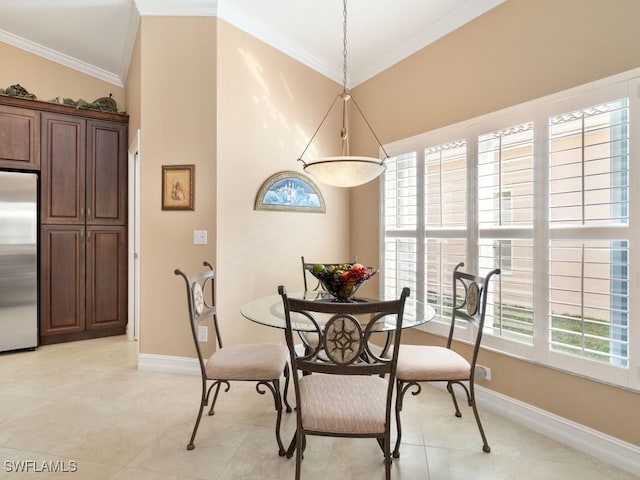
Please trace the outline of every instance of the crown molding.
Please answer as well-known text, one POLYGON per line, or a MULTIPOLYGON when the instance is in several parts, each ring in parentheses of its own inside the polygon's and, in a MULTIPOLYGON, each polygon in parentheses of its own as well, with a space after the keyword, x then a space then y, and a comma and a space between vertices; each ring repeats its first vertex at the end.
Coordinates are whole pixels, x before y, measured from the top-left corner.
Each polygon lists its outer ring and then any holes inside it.
POLYGON ((409 56, 443 37, 490 10, 505 2, 507 0, 476 0, 466 3, 463 8, 453 12, 433 23, 409 38, 395 48, 381 55, 377 56, 375 61, 356 69, 351 80, 354 85, 360 84, 409 56))
POLYGON ((141 16, 217 16, 219 0, 134 0, 137 9, 141 16))
POLYGON ((2 30, 0 30, 0 41, 60 64, 99 79, 120 87, 125 86, 119 76, 113 73, 64 54, 39 44, 2 30))
POLYGON ((233 1, 224 1, 221 6, 218 13, 219 18, 236 27, 281 52, 342 85, 342 65, 331 65, 315 56, 310 54, 302 49, 293 42, 273 29, 267 27, 255 17, 248 16, 241 10, 236 8, 233 1))
MULTIPOLYGON (((461 8, 429 25, 387 53, 377 56, 375 60, 362 66, 356 66, 352 61, 347 81, 349 88, 353 88, 414 53, 432 43, 484 13, 507 1, 505 0, 474 0, 467 3, 461 8)), ((338 65, 328 63, 302 50, 293 42, 277 32, 267 27, 257 19, 247 15, 235 7, 233 1, 223 1, 218 12, 218 17, 318 72, 340 84, 343 82, 342 64, 338 65)))

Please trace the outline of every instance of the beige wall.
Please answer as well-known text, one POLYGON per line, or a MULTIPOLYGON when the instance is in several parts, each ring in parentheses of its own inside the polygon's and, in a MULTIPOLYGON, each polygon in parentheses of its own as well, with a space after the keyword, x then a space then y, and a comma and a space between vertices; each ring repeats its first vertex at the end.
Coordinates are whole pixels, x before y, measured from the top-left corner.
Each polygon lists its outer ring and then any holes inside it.
MULTIPOLYGON (((241 317, 239 311, 242 303, 258 296, 276 293, 276 286, 282 282, 292 290, 301 289, 300 255, 315 258, 346 257, 348 250, 348 191, 320 186, 326 201, 327 214, 254 211, 254 199, 261 185, 270 175, 283 170, 301 171, 296 160, 324 112, 339 90, 338 85, 243 32, 215 18, 175 17, 142 17, 139 39, 140 59, 140 111, 142 186, 141 231, 141 353, 193 357, 194 353, 186 322, 186 302, 182 280, 172 274, 176 267, 191 273, 200 269, 203 260, 210 260, 216 268, 218 313, 226 343, 273 341, 283 342, 282 332, 253 324, 241 317), (160 210, 161 165, 196 164, 195 212, 160 210), (193 229, 208 230, 208 246, 193 245, 193 229), (170 30, 175 33, 169 38, 165 33, 170 30)), ((320 138, 315 148, 322 149, 328 139, 320 138)), ((211 336, 207 350, 214 349, 211 336)))
POLYGON ((140 301, 140 353, 194 357, 193 347, 187 324, 184 282, 173 273, 176 268, 192 271, 201 268, 204 258, 215 262, 216 236, 216 19, 212 17, 142 17, 138 37, 140 72, 140 119, 141 139, 140 156, 141 178, 140 261, 141 296, 140 301), (161 187, 162 165, 195 164, 195 211, 161 211, 161 187), (208 245, 193 245, 193 230, 208 230, 208 245))
POLYGON ((0 71, 0 88, 4 89, 14 84, 19 84, 36 96, 38 100, 49 101, 59 97, 60 99, 69 98, 75 101, 81 99, 90 102, 102 97, 107 97, 112 93, 119 110, 125 110, 125 97, 123 88, 82 73, 12 46, 8 44, 0 42, 0 57, 2 64, 0 71))
POLYGON ((139 27, 136 37, 136 40, 133 48, 125 86, 126 104, 127 113, 129 114, 129 146, 137 133, 140 128, 141 106, 141 43, 140 39, 141 35, 141 31, 139 27))
MULTIPOLYGON (((240 316, 239 309, 243 302, 259 296, 277 293, 277 284, 284 284, 291 291, 302 290, 301 255, 312 261, 319 260, 348 258, 349 216, 347 191, 317 183, 325 199, 326 214, 291 212, 257 211, 253 208, 256 195, 262 184, 268 177, 280 171, 291 170, 301 173, 300 163, 296 161, 331 103, 340 90, 340 86, 229 24, 220 20, 218 39, 218 160, 217 225, 218 309, 226 342, 269 341, 284 342, 283 332, 251 323, 240 316)), ((313 141, 312 150, 321 154, 327 142, 338 141, 337 131, 334 139, 323 137, 313 141)))
MULTIPOLYGON (((633 0, 510 0, 356 88, 354 94, 383 143, 392 142, 640 66, 640 32, 636 21, 640 16, 640 2, 633 0)), ((640 446, 640 431, 631 419, 634 412, 640 411, 640 394, 627 391, 483 350, 479 362, 492 368, 492 381, 483 383, 486 387, 640 446)), ((378 183, 373 183, 351 191, 351 251, 378 252, 378 183)), ((377 153, 376 144, 369 141, 363 126, 359 124, 353 135, 369 153, 377 153)), ((420 332, 407 332, 403 339, 407 343, 433 343, 441 340, 420 332)))

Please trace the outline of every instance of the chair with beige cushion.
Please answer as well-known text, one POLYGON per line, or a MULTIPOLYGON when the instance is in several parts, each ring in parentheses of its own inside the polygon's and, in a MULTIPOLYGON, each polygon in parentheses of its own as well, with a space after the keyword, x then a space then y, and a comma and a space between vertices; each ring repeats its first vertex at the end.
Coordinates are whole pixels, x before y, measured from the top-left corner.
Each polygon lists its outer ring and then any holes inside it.
POLYGON ((208 269, 196 275, 188 275, 177 268, 174 273, 185 279, 190 325, 201 372, 202 388, 199 411, 187 449, 191 450, 195 447, 194 442, 203 411, 208 404, 213 392, 213 396, 208 415, 214 415, 214 407, 222 385, 227 392, 232 381, 256 382, 257 393, 265 394, 268 389, 272 393, 277 414, 275 431, 280 456, 286 453, 281 439, 280 430, 282 414, 282 399, 280 391, 280 379, 283 374, 285 378, 284 401, 288 413, 292 410, 286 399, 289 381, 288 350, 283 344, 244 344, 223 346, 216 313, 215 296, 215 277, 213 268, 209 262, 203 262, 208 269), (206 324, 215 336, 216 350, 208 359, 204 358, 198 338, 198 327, 206 324))
POLYGON ((401 345, 398 357, 396 380, 397 384, 396 413, 397 436, 393 456, 398 458, 402 432, 400 414, 406 392, 413 387, 413 395, 418 395, 421 390, 420 382, 445 382, 454 404, 456 417, 462 417, 453 387, 459 384, 466 394, 468 405, 472 408, 483 443, 483 451, 490 452, 490 448, 482 425, 475 400, 474 381, 476 364, 482 337, 491 276, 501 273, 499 269, 492 270, 485 278, 477 276, 458 270, 465 265, 460 262, 455 268, 453 274, 452 315, 446 346, 401 345), (453 340, 455 327, 471 328, 474 336, 471 353, 467 355, 454 350, 455 344, 453 340))
POLYGON ((344 303, 332 301, 316 301, 296 299, 288 296, 284 287, 280 286, 278 290, 283 300, 286 324, 285 334, 290 355, 297 404, 296 415, 296 433, 287 453, 290 458, 296 450, 296 480, 300 479, 301 465, 307 435, 343 437, 372 438, 376 439, 383 453, 386 480, 390 480, 391 468, 391 447, 390 432, 392 420, 392 398, 395 385, 395 369, 398 355, 393 355, 388 358, 378 356, 370 349, 368 341, 376 324, 381 321, 392 322, 396 353, 399 345, 405 301, 409 294, 409 289, 405 288, 398 300, 344 303), (319 340, 313 348, 304 352, 295 349, 292 318, 303 316, 310 322, 319 340))

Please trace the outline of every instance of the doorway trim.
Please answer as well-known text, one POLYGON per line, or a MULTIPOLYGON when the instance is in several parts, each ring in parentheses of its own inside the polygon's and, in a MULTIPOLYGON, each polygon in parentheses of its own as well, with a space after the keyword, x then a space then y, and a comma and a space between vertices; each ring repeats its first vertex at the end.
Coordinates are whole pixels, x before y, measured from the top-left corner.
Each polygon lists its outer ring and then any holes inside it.
POLYGON ((128 200, 128 313, 127 334, 128 340, 138 341, 138 353, 139 351, 140 329, 140 255, 139 251, 140 241, 140 130, 138 129, 129 147, 128 154, 128 189, 129 193, 128 200))

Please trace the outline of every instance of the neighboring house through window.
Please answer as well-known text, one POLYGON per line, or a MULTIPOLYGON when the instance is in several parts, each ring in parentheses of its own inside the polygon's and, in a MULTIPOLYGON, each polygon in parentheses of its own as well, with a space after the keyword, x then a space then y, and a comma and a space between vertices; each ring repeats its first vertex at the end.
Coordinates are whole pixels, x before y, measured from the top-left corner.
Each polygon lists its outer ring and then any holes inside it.
POLYGON ((638 129, 629 119, 640 117, 640 72, 634 71, 385 146, 391 155, 381 185, 383 291, 386 296, 397 295, 404 286, 409 286, 418 299, 430 304, 438 315, 424 328, 434 333, 443 333, 450 315, 452 269, 461 261, 465 269, 483 275, 498 266, 503 273, 494 279, 488 298, 485 346, 584 375, 640 390, 640 379, 631 367, 640 365, 640 338, 630 336, 633 305, 629 293, 629 271, 638 271, 640 250, 633 256, 632 245, 633 204, 640 208, 640 201, 630 196, 631 164, 631 138, 638 129))

